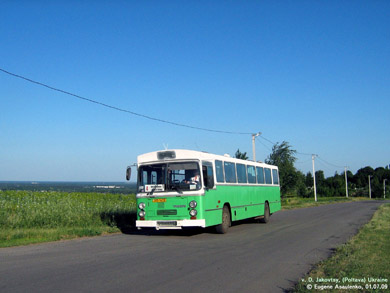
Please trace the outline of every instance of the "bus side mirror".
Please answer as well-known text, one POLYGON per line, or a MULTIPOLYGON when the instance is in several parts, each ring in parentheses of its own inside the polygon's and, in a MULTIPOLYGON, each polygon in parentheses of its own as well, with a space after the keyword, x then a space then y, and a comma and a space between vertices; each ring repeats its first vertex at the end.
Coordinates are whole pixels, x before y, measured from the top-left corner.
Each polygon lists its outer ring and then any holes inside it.
POLYGON ((126 180, 129 181, 131 177, 131 167, 127 167, 126 174, 126 180))

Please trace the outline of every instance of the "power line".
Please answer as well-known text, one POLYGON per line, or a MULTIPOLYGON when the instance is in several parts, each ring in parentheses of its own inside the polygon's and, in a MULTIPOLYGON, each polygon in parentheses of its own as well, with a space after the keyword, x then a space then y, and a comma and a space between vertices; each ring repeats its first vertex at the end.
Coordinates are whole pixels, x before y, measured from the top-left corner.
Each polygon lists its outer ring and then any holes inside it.
POLYGON ((310 159, 303 161, 302 162, 298 160, 298 162, 293 162, 296 164, 301 164, 306 163, 312 161, 311 157, 310 159))
POLYGON ((272 144, 273 145, 277 144, 275 143, 261 135, 260 138, 261 138, 266 141, 272 144))
MULTIPOLYGON (((276 145, 276 143, 275 143, 261 135, 260 138, 261 138, 270 143, 273 145, 276 145)), ((296 151, 295 152, 296 154, 301 155, 312 156, 312 154, 307 153, 303 153, 296 151)))
POLYGON ((343 168, 346 166, 341 166, 330 163, 319 157, 317 157, 318 159, 326 164, 327 164, 333 167, 339 168, 343 168))
MULTIPOLYGON (((276 145, 276 143, 275 143, 270 140, 266 138, 262 135, 260 136, 259 137, 268 142, 272 144, 272 145, 276 145)), ((301 155, 312 156, 312 154, 307 153, 303 153, 296 151, 295 152, 295 153, 301 155)), ((263 145, 265 146, 264 143, 263 145)), ((268 149, 270 150, 269 147, 268 149)), ((310 160, 311 162, 311 159, 310 160)))
POLYGON ((238 135, 249 135, 253 133, 249 132, 237 132, 220 130, 205 128, 189 125, 179 123, 157 118, 138 113, 128 110, 107 104, 78 95, 61 89, 57 88, 51 86, 31 79, 5 70, 0 67, 0 71, 12 76, 47 88, 64 94, 69 95, 82 100, 99 105, 105 107, 115 110, 123 112, 140 117, 151 120, 182 127, 199 130, 217 133, 233 134, 238 135))
POLYGON ((260 143, 267 149, 271 152, 273 151, 265 144, 261 141, 258 142, 260 143))
POLYGON ((323 167, 324 168, 329 171, 332 171, 333 173, 334 169, 333 169, 328 165, 323 162, 325 161, 320 160, 317 156, 317 159, 319 159, 319 165, 320 163, 323 167))
MULTIPOLYGON (((176 126, 205 131, 217 133, 233 134, 238 135, 252 135, 252 132, 237 132, 220 130, 205 128, 189 125, 179 123, 157 118, 138 113, 125 109, 114 106, 107 104, 91 99, 66 91, 31 79, 8 71, 1 68, 0 67, 0 71, 9 75, 47 88, 79 99, 102 106, 114 110, 126 113, 147 119, 176 126)), ((337 168, 344 168, 344 166, 339 166, 328 162, 322 159, 316 155, 317 158, 324 163, 337 168)), ((261 135, 260 136, 262 139, 273 145, 277 143, 275 143, 261 135)), ((312 154, 297 152, 296 153, 302 155, 312 156, 312 154)), ((260 141, 261 144, 269 150, 272 151, 270 148, 260 141)))
MULTIPOLYGON (((333 167, 339 168, 343 168, 346 166, 341 166, 333 164, 328 162, 323 159, 321 159, 318 155, 309 153, 304 153, 296 151, 295 150, 296 154, 300 155, 309 156, 313 157, 314 156, 318 158, 318 159, 324 163, 333 167)), ((273 142, 261 135, 260 138, 261 138, 274 145, 277 144, 273 142)), ((299 164, 307 162, 314 160, 312 158, 308 160, 303 162, 294 162, 299 164)), ((263 146, 265 146, 268 150, 272 151, 271 149, 267 147, 264 143, 260 142, 263 146)), ((323 165, 326 167, 328 166, 323 165)), ((330 170, 332 169, 327 168, 330 170)))

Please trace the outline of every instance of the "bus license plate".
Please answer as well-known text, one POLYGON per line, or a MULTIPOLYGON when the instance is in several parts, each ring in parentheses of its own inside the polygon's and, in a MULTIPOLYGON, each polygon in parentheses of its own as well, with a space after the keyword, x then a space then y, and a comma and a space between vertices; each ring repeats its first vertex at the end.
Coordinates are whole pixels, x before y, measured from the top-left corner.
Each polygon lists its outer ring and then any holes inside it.
POLYGON ((157 225, 159 226, 172 227, 176 227, 177 225, 177 221, 157 221, 157 225))
POLYGON ((162 199, 153 199, 153 203, 157 203, 155 202, 159 203, 162 202, 166 202, 166 199, 164 198, 162 199))

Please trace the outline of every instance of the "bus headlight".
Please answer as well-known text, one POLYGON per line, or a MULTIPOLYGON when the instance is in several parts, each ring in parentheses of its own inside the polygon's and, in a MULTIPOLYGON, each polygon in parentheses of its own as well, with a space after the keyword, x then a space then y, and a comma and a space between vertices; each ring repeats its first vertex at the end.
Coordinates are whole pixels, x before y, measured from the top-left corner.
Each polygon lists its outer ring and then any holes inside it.
POLYGON ((197 210, 194 209, 190 211, 190 215, 191 217, 195 217, 197 214, 197 210))
POLYGON ((140 210, 144 210, 145 208, 145 203, 141 202, 141 204, 140 202, 138 206, 140 210))
POLYGON ((139 217, 141 218, 145 217, 145 211, 141 210, 139 213, 139 217))
POLYGON ((194 200, 192 200, 189 204, 190 208, 194 209, 195 207, 196 209, 197 204, 198 203, 194 200))

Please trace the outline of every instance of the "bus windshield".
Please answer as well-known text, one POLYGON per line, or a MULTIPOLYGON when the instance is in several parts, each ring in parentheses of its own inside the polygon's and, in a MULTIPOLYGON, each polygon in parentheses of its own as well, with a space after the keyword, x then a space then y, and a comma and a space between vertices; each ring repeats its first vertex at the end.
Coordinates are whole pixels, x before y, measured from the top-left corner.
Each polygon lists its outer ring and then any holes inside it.
POLYGON ((174 163, 154 164, 140 166, 138 174, 138 192, 152 194, 155 192, 161 192, 176 191, 180 193, 187 191, 199 190, 201 188, 201 184, 199 164, 196 162, 178 162, 174 163))

